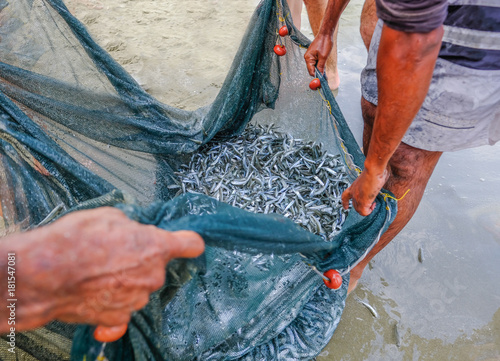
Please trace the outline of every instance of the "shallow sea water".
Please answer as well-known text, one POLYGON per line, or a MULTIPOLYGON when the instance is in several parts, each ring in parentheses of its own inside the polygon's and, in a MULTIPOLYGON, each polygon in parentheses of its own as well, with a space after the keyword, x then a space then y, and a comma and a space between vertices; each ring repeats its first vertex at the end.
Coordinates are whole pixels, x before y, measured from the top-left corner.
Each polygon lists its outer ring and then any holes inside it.
MULTIPOLYGON (((369 264, 357 288, 348 298, 344 314, 333 339, 317 359, 321 361, 346 360, 500 360, 500 168, 499 145, 444 154, 430 181, 421 204, 414 217, 400 235, 369 264), (355 297, 370 303, 380 315, 376 319, 355 297), (399 329, 400 345, 396 346, 395 323, 399 329), (418 260, 419 248, 423 251, 423 263, 418 260)), ((184 109, 195 109, 212 101, 223 81, 257 1, 228 0, 186 1, 150 0, 66 0, 67 5, 86 25, 97 41, 134 76, 145 89, 161 101, 184 109)), ((359 103, 360 95, 359 74, 366 59, 366 51, 359 35, 359 16, 363 1, 352 0, 342 18, 339 34, 339 68, 341 84, 337 100, 357 140, 361 139, 362 124, 359 103)), ((308 37, 312 36, 307 20, 307 14, 302 12, 302 30, 308 37)))

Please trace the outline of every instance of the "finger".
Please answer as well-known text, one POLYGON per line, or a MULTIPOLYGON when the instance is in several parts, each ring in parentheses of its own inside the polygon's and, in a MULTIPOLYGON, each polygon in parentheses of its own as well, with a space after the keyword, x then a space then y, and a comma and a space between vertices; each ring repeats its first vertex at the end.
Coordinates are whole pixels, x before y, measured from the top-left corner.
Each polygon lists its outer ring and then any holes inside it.
POLYGON ((374 208, 374 204, 373 204, 369 206, 354 204, 353 202, 353 205, 356 210, 360 215, 364 216, 368 216, 372 212, 374 208))
POLYGON ((132 269, 128 269, 120 274, 113 285, 114 287, 112 291, 118 294, 129 292, 133 292, 135 290, 144 289, 151 292, 161 287, 165 281, 165 264, 169 259, 165 260, 165 256, 162 254, 155 258, 143 263, 138 267, 132 269))
POLYGON ((316 67, 317 67, 318 71, 322 74, 324 74, 325 70, 326 58, 320 56, 318 59, 316 67))
POLYGON ((166 232, 164 240, 165 240, 165 255, 167 260, 174 258, 191 258, 200 256, 204 251, 205 246, 203 240, 200 235, 195 232, 191 231, 177 231, 175 232, 166 232))
POLYGON ((317 61, 315 56, 308 52, 305 53, 304 57, 306 64, 307 69, 310 75, 314 77, 315 75, 315 69, 316 63, 317 61))
POLYGON ((157 290, 164 282, 165 274, 164 270, 166 262, 164 258, 164 247, 157 247, 157 253, 152 257, 145 258, 138 254, 140 260, 138 264, 133 264, 128 257, 130 266, 126 267, 121 267, 115 271, 105 273, 79 283, 74 285, 76 290, 77 288, 79 297, 93 297, 105 302, 105 300, 120 294, 130 292, 136 289, 140 289, 157 290))
POLYGON ((127 323, 122 325, 116 326, 111 327, 97 326, 94 331, 93 335, 96 340, 100 342, 112 342, 116 341, 122 337, 126 332, 128 327, 127 323))
POLYGON ((91 316, 83 318, 83 317, 75 313, 68 312, 57 316, 56 319, 68 323, 77 323, 98 324, 107 327, 119 326, 124 324, 128 324, 131 318, 131 311, 124 309, 113 311, 107 311, 96 313, 91 316))
POLYGON ((343 192, 341 197, 342 201, 343 208, 346 210, 349 208, 349 201, 352 197, 351 190, 350 192, 350 187, 343 192))
POLYGON ((146 306, 146 304, 148 304, 150 299, 150 295, 147 293, 143 293, 142 295, 137 298, 134 302, 132 306, 134 310, 140 310, 146 306))
POLYGON ((131 315, 132 311, 130 310, 122 309, 122 310, 106 312, 99 313, 94 321, 89 322, 95 324, 102 325, 100 326, 108 327, 121 326, 129 323, 131 319, 131 315))
MULTIPOLYGON (((143 287, 140 280, 151 278, 144 271, 141 278, 134 278, 138 285, 135 287, 123 288, 115 291, 108 297, 104 298, 94 295, 88 296, 83 300, 79 306, 75 308, 74 303, 68 305, 59 311, 55 318, 62 320, 80 323, 92 320, 93 323, 102 323, 103 318, 102 314, 125 314, 142 309, 148 303, 150 298, 150 294, 164 285, 164 277, 155 277, 160 281, 156 282, 153 288, 149 281, 147 287, 143 287)), ((159 264, 158 268, 164 271, 164 266, 159 264)), ((110 326, 106 322, 105 326, 110 326)), ((162 271, 163 275, 166 272, 162 271)))

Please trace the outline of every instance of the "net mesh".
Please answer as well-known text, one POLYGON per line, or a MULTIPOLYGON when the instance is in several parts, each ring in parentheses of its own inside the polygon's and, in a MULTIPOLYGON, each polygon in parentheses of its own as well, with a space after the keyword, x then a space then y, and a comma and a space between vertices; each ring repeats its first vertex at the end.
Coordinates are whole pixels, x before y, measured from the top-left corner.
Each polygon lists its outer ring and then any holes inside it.
MULTIPOLYGON (((310 78, 303 63, 303 54, 309 42, 293 25, 286 3, 279 0, 264 0, 257 7, 221 90, 213 103, 193 111, 181 110, 160 102, 148 94, 93 40, 84 27, 67 9, 61 0, 0 0, 0 236, 31 229, 45 224, 68 212, 111 205, 120 208, 132 219, 168 230, 193 230, 201 234, 207 245, 205 255, 193 260, 174 260, 168 265, 165 285, 151 296, 150 302, 144 309, 133 314, 127 333, 122 339, 106 346, 106 357, 110 360, 307 360, 316 356, 332 336, 343 310, 350 269, 366 254, 395 216, 396 204, 392 199, 377 198, 375 211, 369 217, 361 217, 352 209, 337 234, 327 241, 277 213, 250 212, 199 193, 178 194, 179 174, 189 161, 190 155, 213 141, 224 142, 243 132, 247 126, 274 126, 280 131, 307 142, 321 143, 328 152, 342 160, 349 180, 354 180, 362 166, 364 159, 323 76, 317 74, 323 84, 320 92, 307 89, 310 78), (307 264, 313 265, 321 271, 337 269, 344 275, 342 289, 334 291, 325 287, 322 280, 307 264), (287 55, 279 58, 272 50, 277 43, 284 43, 287 55), (281 39, 276 32, 284 23, 291 34, 281 39)), ((73 326, 55 322, 40 330, 23 333, 17 345, 18 357, 40 360, 69 359, 94 361, 101 347, 92 337, 93 326, 73 326)))

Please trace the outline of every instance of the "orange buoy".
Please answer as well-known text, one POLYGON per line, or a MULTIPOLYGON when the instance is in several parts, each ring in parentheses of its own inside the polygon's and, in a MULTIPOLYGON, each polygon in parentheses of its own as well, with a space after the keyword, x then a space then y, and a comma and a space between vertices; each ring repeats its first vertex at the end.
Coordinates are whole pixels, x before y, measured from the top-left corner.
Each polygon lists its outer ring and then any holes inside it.
POLYGON ((281 45, 279 44, 274 46, 274 52, 279 56, 284 56, 286 53, 286 49, 284 45, 281 45))
POLYGON ((314 90, 318 90, 316 89, 321 88, 321 83, 319 79, 320 78, 314 78, 310 83, 309 85, 310 89, 314 90))
POLYGON ((328 288, 336 290, 340 288, 342 285, 342 277, 339 273, 339 272, 333 269, 327 270, 329 271, 324 272, 324 276, 329 279, 328 280, 328 281, 324 279, 323 280, 325 284, 328 288))
POLYGON ((94 332, 94 337, 97 341, 105 343, 112 342, 119 340, 126 332, 128 327, 127 324, 111 327, 97 326, 94 332))
POLYGON ((282 26, 279 30, 279 34, 282 38, 283 37, 289 34, 287 26, 282 26))

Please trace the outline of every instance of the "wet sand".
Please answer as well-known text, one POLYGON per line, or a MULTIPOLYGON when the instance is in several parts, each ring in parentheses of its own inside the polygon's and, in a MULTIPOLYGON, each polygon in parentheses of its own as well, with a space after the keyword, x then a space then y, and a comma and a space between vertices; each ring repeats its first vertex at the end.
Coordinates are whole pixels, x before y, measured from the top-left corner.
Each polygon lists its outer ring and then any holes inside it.
MULTIPOLYGON (((500 360, 500 207, 499 202, 500 176, 499 145, 444 154, 430 182, 418 211, 403 232, 371 262, 356 290, 348 297, 346 310, 332 340, 319 357, 317 361, 350 360, 500 360), (355 297, 370 303, 380 315, 376 319, 355 297), (399 348, 395 333, 395 323, 400 335, 399 348), (423 254, 423 263, 418 260, 419 248, 423 254)), ((67 5, 86 25, 93 36, 150 93, 161 101, 185 109, 195 109, 212 101, 223 81, 257 1, 213 0, 204 1, 98 0, 67 0, 67 5)), ((353 0, 343 16, 339 34, 339 64, 341 83, 338 102, 357 139, 361 139, 361 127, 359 74, 367 56, 358 31, 362 1, 353 0)), ((303 31, 307 36, 312 37, 305 12, 302 17, 303 31)))

